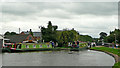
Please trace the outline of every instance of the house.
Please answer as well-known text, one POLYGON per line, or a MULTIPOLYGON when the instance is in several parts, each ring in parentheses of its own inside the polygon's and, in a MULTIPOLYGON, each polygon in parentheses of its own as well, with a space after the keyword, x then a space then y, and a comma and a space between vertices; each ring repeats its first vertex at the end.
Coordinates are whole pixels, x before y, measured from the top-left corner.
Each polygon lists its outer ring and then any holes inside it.
POLYGON ((2 45, 10 40, 11 39, 4 38, 5 36, 4 35, 0 35, 0 48, 1 48, 5 45, 2 45))
MULTIPOLYGON (((5 38, 10 39, 9 42, 12 43, 22 43, 26 41, 27 42, 34 41, 34 39, 32 35, 28 34, 23 34, 25 35, 19 34, 21 35, 6 35, 5 38)), ((7 43, 8 43, 8 42, 7 41, 7 43)))
POLYGON ((2 48, 4 42, 3 41, 4 38, 1 34, 0 37, 0 48, 2 48))
POLYGON ((42 39, 42 35, 41 32, 33 32, 33 37, 34 35, 35 40, 41 40, 42 39))
POLYGON ((29 31, 25 32, 26 31, 22 31, 21 34, 25 35, 23 34, 29 34, 29 31))
POLYGON ((38 41, 42 40, 42 33, 40 32, 32 32, 31 28, 30 31, 26 31, 25 33, 25 31, 21 32, 21 35, 29 34, 31 31, 33 34, 33 36, 36 41, 38 41))

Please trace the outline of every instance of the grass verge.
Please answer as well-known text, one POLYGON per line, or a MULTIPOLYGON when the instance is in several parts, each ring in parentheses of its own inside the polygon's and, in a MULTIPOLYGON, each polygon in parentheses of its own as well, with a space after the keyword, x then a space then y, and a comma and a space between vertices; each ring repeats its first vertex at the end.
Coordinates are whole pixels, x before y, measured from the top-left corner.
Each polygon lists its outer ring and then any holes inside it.
POLYGON ((93 47, 90 49, 100 50, 109 52, 117 55, 120 56, 120 50, 119 49, 115 49, 106 47, 93 47))
POLYGON ((113 68, 120 68, 120 62, 114 64, 113 68))

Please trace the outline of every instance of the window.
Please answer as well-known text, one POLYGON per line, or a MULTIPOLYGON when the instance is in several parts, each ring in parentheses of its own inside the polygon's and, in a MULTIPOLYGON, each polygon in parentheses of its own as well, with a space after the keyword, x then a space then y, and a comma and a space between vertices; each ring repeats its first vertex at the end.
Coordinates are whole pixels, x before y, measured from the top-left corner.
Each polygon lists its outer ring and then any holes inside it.
POLYGON ((40 45, 40 48, 42 48, 42 45, 40 45))
POLYGON ((49 44, 48 47, 49 49, 49 44))
POLYGON ((26 48, 29 48, 28 44, 27 46, 26 44, 26 48))
POLYGON ((20 45, 17 45, 17 47, 18 49, 20 45))

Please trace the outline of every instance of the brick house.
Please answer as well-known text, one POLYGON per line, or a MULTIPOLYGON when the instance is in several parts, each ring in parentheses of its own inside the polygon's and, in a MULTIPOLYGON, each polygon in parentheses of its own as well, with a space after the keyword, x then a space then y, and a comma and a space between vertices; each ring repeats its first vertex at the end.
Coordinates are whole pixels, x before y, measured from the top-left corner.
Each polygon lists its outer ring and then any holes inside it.
MULTIPOLYGON (((34 40, 36 40, 37 41, 42 39, 42 35, 41 32, 33 32, 33 36, 34 40)), ((24 35, 29 34, 30 31, 24 32, 25 31, 21 32, 21 35, 24 35)))
POLYGON ((19 35, 7 35, 4 37, 11 40, 8 42, 13 43, 23 43, 25 41, 29 41, 27 42, 31 41, 34 41, 35 40, 33 36, 29 34, 24 34, 26 35, 21 34, 19 35))

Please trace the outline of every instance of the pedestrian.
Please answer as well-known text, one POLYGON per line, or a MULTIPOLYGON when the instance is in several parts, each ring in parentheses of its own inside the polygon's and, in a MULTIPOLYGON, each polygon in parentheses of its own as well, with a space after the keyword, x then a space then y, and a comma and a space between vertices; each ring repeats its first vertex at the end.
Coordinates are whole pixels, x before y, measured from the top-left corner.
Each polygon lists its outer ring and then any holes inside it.
MULTIPOLYGON (((50 40, 49 44, 52 45, 52 40, 51 42, 50 40)), ((54 46, 52 46, 52 47, 53 47, 54 46)))
POLYGON ((97 46, 96 45, 95 41, 93 44, 93 47, 97 46))
POLYGON ((90 49, 92 46, 90 41, 89 44, 90 49))
POLYGON ((49 43, 47 43, 48 49, 49 47, 49 43))
POLYGON ((36 45, 34 43, 33 48, 36 48, 36 45))
POLYGON ((77 39, 77 48, 79 48, 79 41, 77 39))
POLYGON ((40 48, 42 48, 42 44, 40 44, 40 48))
POLYGON ((52 42, 52 48, 56 47, 54 46, 54 42, 52 42))
POLYGON ((93 47, 93 41, 91 44, 91 47, 93 47))
POLYGON ((68 44, 68 47, 72 46, 71 45, 70 41, 68 44))
POLYGON ((118 48, 118 45, 120 44, 116 44, 116 48, 118 48))
POLYGON ((72 47, 72 43, 70 41, 70 47, 72 47))
POLYGON ((90 48, 90 42, 88 42, 88 48, 90 48))
POLYGON ((58 47, 58 43, 56 41, 56 47, 58 47))
POLYGON ((102 43, 102 46, 104 46, 104 43, 102 43))
POLYGON ((112 42, 112 48, 114 48, 114 42, 112 42))
POLYGON ((74 49, 75 45, 75 41, 74 40, 72 46, 74 49))

